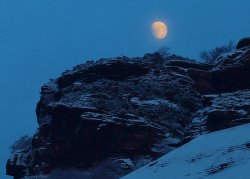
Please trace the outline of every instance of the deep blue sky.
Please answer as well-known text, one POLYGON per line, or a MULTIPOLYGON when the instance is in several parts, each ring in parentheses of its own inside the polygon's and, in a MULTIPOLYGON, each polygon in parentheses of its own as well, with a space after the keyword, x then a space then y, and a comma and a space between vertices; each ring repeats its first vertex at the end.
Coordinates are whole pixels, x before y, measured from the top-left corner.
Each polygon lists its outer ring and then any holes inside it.
POLYGON ((40 86, 50 78, 56 77, 63 71, 88 59, 97 59, 101 57, 110 57, 123 55, 130 56, 140 56, 147 52, 153 52, 165 45, 170 47, 175 54, 196 58, 198 53, 202 50, 212 48, 232 40, 236 41, 240 38, 250 34, 250 15, 249 10, 250 0, 151 0, 128 0, 124 1, 112 0, 16 0, 0 0, 0 80, 1 84, 0 95, 0 178, 7 178, 4 174, 5 162, 8 156, 8 147, 17 139, 23 135, 33 133, 37 127, 35 112, 35 107, 39 97, 40 86), (150 26, 154 20, 162 20, 168 23, 169 31, 168 37, 162 41, 157 40, 152 36, 150 26))

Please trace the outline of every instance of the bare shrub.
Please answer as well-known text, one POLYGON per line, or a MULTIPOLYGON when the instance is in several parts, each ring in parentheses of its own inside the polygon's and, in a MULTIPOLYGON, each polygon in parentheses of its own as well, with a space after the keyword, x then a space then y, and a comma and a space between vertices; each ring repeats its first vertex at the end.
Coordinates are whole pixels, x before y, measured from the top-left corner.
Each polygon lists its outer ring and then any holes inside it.
POLYGON ((220 46, 210 50, 204 51, 202 51, 199 55, 200 59, 204 62, 209 64, 213 64, 215 61, 221 54, 230 52, 235 49, 235 43, 232 41, 231 40, 228 44, 220 46))

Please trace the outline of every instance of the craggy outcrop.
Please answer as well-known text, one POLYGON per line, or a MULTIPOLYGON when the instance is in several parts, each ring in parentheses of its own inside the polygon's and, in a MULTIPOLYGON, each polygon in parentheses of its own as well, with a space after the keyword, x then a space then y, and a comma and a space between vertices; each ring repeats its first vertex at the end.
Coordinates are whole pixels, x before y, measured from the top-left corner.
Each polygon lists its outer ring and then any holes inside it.
MULTIPOLYGON (((52 80, 41 88, 41 98, 37 105, 36 113, 39 127, 29 144, 24 147, 15 147, 10 158, 7 163, 7 174, 19 178, 36 176, 42 178, 65 175, 69 176, 65 172, 72 170, 82 172, 85 178, 118 178, 142 166, 187 142, 191 139, 202 134, 250 122, 250 65, 250 48, 245 47, 228 54, 224 54, 218 58, 215 65, 202 64, 174 55, 164 58, 159 53, 147 54, 141 58, 133 58, 121 57, 113 59, 102 59, 95 62, 91 61, 75 67, 71 70, 64 72, 58 79, 52 80)), ((19 143, 26 142, 23 138, 19 143)))
POLYGON ((230 92, 242 89, 250 89, 250 82, 249 78, 250 76, 250 48, 246 48, 244 49, 237 50, 230 53, 221 55, 216 61, 214 66, 208 70, 194 69, 189 69, 188 72, 189 76, 193 78, 197 85, 199 92, 208 94, 213 93, 219 93, 230 92))
POLYGON ((250 123, 250 90, 248 89, 246 90, 239 90, 234 92, 217 94, 205 95, 202 97, 204 102, 204 107, 194 113, 192 123, 186 127, 187 134, 185 138, 190 139, 199 136, 199 135, 224 129, 231 127, 248 123, 250 123))

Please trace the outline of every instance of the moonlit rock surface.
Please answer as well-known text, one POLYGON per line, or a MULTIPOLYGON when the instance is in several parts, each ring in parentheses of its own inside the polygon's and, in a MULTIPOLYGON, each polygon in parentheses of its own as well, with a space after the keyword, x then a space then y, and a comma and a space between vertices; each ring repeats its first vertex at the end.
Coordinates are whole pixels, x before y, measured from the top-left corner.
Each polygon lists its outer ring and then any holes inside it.
POLYGON ((139 179, 137 178, 150 179, 154 178, 161 179, 169 178, 174 179, 186 178, 193 179, 202 178, 217 179, 228 178, 247 179, 250 175, 250 138, 249 134, 250 128, 250 124, 240 126, 204 135, 197 138, 185 145, 171 152, 157 160, 121 179, 139 179))

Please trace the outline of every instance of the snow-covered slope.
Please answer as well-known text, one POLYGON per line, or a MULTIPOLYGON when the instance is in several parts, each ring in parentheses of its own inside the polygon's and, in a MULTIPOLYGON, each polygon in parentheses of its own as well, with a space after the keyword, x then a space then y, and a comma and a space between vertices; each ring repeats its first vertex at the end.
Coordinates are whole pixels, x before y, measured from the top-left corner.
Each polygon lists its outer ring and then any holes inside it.
POLYGON ((245 125, 223 130, 198 137, 187 144, 167 154, 159 159, 140 169, 124 177, 123 179, 136 179, 140 178, 147 179, 186 179, 184 178, 195 179, 207 178, 212 179, 227 179, 231 178, 240 179, 250 179, 250 137, 249 133, 250 129, 250 124, 245 125))

